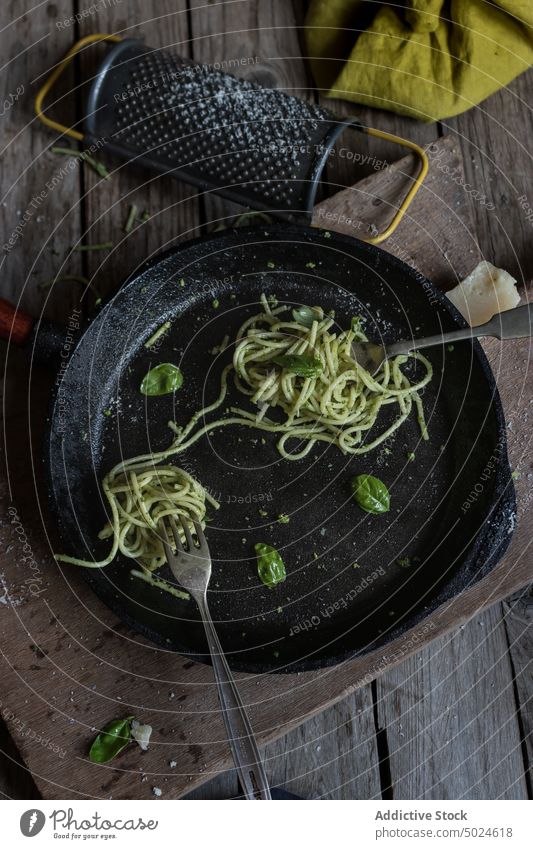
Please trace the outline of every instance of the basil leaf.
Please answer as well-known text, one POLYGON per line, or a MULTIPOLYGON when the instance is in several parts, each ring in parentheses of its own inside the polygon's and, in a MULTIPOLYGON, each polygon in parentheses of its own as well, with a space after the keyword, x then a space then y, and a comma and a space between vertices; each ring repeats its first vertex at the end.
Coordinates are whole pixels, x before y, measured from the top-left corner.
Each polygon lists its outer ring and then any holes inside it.
POLYGON ((323 310, 303 305, 292 310, 293 320, 298 323, 308 328, 311 328, 314 321, 319 321, 323 316, 323 310))
POLYGON ((107 724, 94 740, 89 751, 89 758, 91 762, 98 763, 105 763, 111 760, 123 750, 131 740, 131 723, 134 717, 129 715, 129 717, 114 720, 107 724))
POLYGON ((255 548, 257 557, 258 569, 258 575, 263 584, 270 588, 272 588, 279 583, 286 579, 286 570, 285 565, 281 556, 277 550, 271 546, 264 543, 256 543, 255 548))
POLYGON ((323 369, 321 361, 315 357, 303 354, 285 354, 273 358, 274 363, 298 376, 305 377, 316 377, 320 375, 323 369))
POLYGON ((352 317, 351 322, 351 331, 358 333, 363 333, 363 323, 365 322, 365 318, 359 315, 352 317))
POLYGON ((355 499, 360 507, 367 512, 377 514, 388 512, 390 508, 390 497, 389 492, 384 483, 374 476, 366 474, 362 474, 355 477, 351 482, 352 491, 355 499))
POLYGON ((145 376, 140 387, 140 391, 143 395, 150 396, 159 396, 172 393, 179 389, 183 382, 183 375, 180 369, 176 366, 170 363, 161 363, 149 371, 145 376))

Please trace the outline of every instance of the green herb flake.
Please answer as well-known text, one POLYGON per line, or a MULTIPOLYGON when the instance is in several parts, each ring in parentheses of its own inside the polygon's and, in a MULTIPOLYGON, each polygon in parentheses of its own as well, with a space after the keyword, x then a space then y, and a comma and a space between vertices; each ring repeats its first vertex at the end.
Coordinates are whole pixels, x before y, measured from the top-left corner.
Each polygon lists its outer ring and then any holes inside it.
POLYGON ((130 204, 128 216, 124 225, 123 230, 125 233, 129 233, 133 230, 137 216, 138 212, 138 207, 134 204, 130 204))
POLYGON ((415 453, 413 452, 408 452, 407 455, 407 459, 410 461, 414 461, 415 459, 415 453))
POLYGON ((352 492, 355 499, 359 506, 368 513, 377 514, 381 514, 389 511, 390 507, 390 497, 388 489, 382 481, 372 475, 366 474, 355 476, 351 482, 352 492))
POLYGON ((323 233, 323 237, 328 239, 331 238, 331 232, 329 231, 324 231, 323 233))
POLYGON ((315 357, 303 354, 285 354, 273 358, 273 363, 298 376, 308 378, 317 377, 323 372, 323 366, 321 361, 315 357))
POLYGON ((94 740, 89 751, 89 758, 92 763, 107 763, 119 754, 128 744, 131 740, 131 723, 134 717, 130 716, 123 719, 116 719, 107 724, 94 740))
POLYGON ((316 267, 316 263, 312 261, 310 261, 306 263, 305 267, 311 269, 317 268, 316 267))
POLYGON ((276 612, 279 614, 281 614, 283 609, 281 606, 278 606, 276 612))
MULTIPOLYGON (((158 577, 144 570, 143 571, 133 569, 129 571, 132 577, 138 578, 156 588, 160 589, 181 600, 190 600, 190 595, 186 592, 181 590, 177 587, 158 577)), ((205 522, 210 521, 206 516, 204 519, 205 522)))
POLYGON ((104 242, 106 243, 92 244, 81 244, 74 247, 72 251, 79 252, 93 252, 107 250, 113 248, 113 242, 104 242))
POLYGON ((351 328, 352 332, 359 334, 363 333, 363 324, 365 323, 365 319, 362 315, 358 315, 351 318, 351 328))
POLYGON ((268 512, 267 511, 263 509, 259 509, 258 512, 261 517, 266 517, 268 516, 268 512))
POLYGON ((171 326, 171 322, 167 321, 158 328, 146 342, 144 346, 145 348, 149 349, 163 336, 167 333, 171 326))
POLYGON ((104 409, 103 414, 105 415, 103 416, 109 417, 113 414, 112 413, 111 409, 104 409))
POLYGON ((270 260, 266 262, 268 269, 273 269, 276 267, 274 262, 270 260))
POLYGON ((513 480, 517 480, 520 479, 521 475, 521 472, 517 470, 514 470, 511 475, 511 476, 513 480))
POLYGON ((212 305, 213 309, 218 309, 220 305, 220 303, 218 299, 214 299, 212 302, 212 305))
POLYGON ((352 564, 352 568, 357 569, 361 568, 361 565, 359 563, 355 562, 352 564))
POLYGON ((397 561, 398 565, 403 568, 407 568, 411 567, 412 563, 410 557, 407 556, 403 558, 399 558, 397 561))
POLYGON ((447 349, 450 353, 451 352, 454 350, 454 346, 453 344, 449 344, 447 347, 447 349))
POLYGON ((286 514, 283 513, 278 515, 277 519, 278 523, 283 524, 288 524, 290 521, 290 517, 286 514))
POLYGON ((110 179, 110 175, 106 167, 85 151, 81 151, 71 148, 66 148, 58 146, 54 146, 50 149, 52 153, 72 156, 82 160, 90 167, 101 177, 105 179, 110 179))
POLYGON ((271 589, 279 583, 285 581, 286 577, 286 569, 282 558, 278 551, 273 547, 264 543, 256 543, 255 549, 257 560, 258 575, 263 584, 271 589))
POLYGON ((170 363, 161 363, 149 371, 143 379, 140 388, 141 395, 150 396, 160 396, 173 393, 179 389, 183 383, 183 375, 180 369, 176 366, 170 363))
POLYGON ((183 288, 186 284, 186 282, 184 278, 181 278, 179 281, 179 286, 183 288))

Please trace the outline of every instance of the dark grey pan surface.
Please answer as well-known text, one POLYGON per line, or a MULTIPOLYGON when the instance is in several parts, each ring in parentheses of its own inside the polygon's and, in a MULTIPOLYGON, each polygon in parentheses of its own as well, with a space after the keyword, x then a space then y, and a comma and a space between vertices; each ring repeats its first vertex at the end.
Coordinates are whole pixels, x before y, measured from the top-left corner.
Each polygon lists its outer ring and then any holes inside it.
MULTIPOLYGON (((477 341, 429 350, 435 376, 423 395, 431 440, 422 442, 415 414, 388 442, 367 455, 345 457, 334 447, 317 444, 306 459, 291 463, 280 459, 273 435, 240 427, 218 428, 173 461, 195 476, 221 503, 220 511, 209 510, 208 539, 214 562, 209 600, 221 639, 233 666, 251 670, 298 670, 324 665, 380 645, 420 621, 435 607, 490 571, 509 543, 515 505, 505 441, 505 426, 494 379, 477 341), (391 511, 379 517, 364 513, 350 497, 350 479, 360 472, 380 477, 391 490, 391 511), (253 543, 266 542, 279 548, 287 565, 288 579, 270 591, 258 581, 253 543), (278 523, 279 514, 288 514, 290 523, 278 523)), ((100 480, 120 458, 165 448, 171 441, 168 419, 184 424, 193 412, 217 396, 221 369, 232 352, 213 356, 212 349, 256 310, 262 291, 294 305, 317 304, 334 311, 339 327, 348 327, 351 315, 364 314, 368 334, 373 339, 426 335, 453 328, 463 322, 448 301, 410 268, 379 249, 348 238, 305 227, 280 225, 229 231, 192 242, 159 257, 120 290, 89 327, 69 361, 52 411, 48 462, 54 511, 58 515, 64 551, 84 558, 105 556, 110 544, 96 538, 107 517, 100 480), (148 368, 168 360, 180 366, 186 379, 176 395, 145 399, 138 387, 148 368), (155 353, 145 349, 146 340, 168 319, 173 325, 155 353)), ((85 573, 93 589, 125 622, 150 639, 202 660, 206 647, 194 602, 179 600, 130 576, 131 563, 119 557, 113 566, 85 573)), ((248 403, 233 390, 227 405, 248 403)), ((388 414, 382 413, 378 426, 385 428, 388 414)))

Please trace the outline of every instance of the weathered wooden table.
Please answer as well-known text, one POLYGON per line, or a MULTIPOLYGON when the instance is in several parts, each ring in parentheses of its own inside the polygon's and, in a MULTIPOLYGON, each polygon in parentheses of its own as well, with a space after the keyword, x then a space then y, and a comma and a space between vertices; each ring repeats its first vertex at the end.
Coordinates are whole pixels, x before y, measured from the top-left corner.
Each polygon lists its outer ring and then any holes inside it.
MULTIPOLYGON (((50 191, 38 202, 44 184, 65 164, 47 150, 52 139, 32 118, 32 99, 41 77, 81 33, 107 31, 143 37, 150 45, 168 47, 201 62, 214 63, 262 84, 316 99, 301 53, 302 3, 250 0, 209 5, 198 2, 113 2, 76 22, 77 3, 66 0, 45 4, 21 17, 16 1, 5 4, 9 25, 3 33, 5 54, 11 58, 1 75, 3 113, 2 230, 5 241, 32 210, 14 246, 3 259, 0 293, 35 313, 64 321, 79 304, 80 289, 73 280, 56 285, 50 293, 39 285, 57 273, 94 275, 101 292, 110 291, 146 257, 237 211, 213 198, 200 199, 190 188, 131 169, 120 169, 103 188, 89 169, 74 168, 61 175, 61 189, 50 191), (102 254, 69 254, 68 248, 83 235, 86 242, 120 242, 125 215, 131 202, 149 211, 152 220, 114 250, 112 263, 102 254)), ((482 613, 266 747, 271 780, 300 795, 333 798, 531 798, 530 766, 532 753, 531 595, 527 590, 482 613)), ((426 144, 448 135, 462 152, 467 186, 460 198, 474 224, 470 250, 513 272, 522 286, 533 277, 532 223, 529 217, 531 156, 528 150, 530 115, 527 103, 533 81, 531 72, 474 110, 442 125, 422 125, 384 113, 338 102, 334 108, 360 116, 368 123, 426 144), (474 199, 474 188, 484 193, 496 208, 492 213, 474 199)), ((35 797, 38 792, 28 771, 16 761, 25 731, 7 716, 14 738, 2 729, 2 794, 18 798, 35 797)), ((23 423, 27 412, 18 390, 28 367, 23 356, 9 352, 3 407, 8 431, 23 423)), ((366 174, 363 158, 349 155, 353 141, 346 139, 346 153, 332 158, 328 177, 332 185, 350 186, 366 174)), ((531 457, 525 443, 514 459, 521 476, 518 482, 522 510, 527 510, 531 478, 531 457)), ((214 798, 236 792, 236 779, 230 771, 195 790, 193 795, 214 798)), ((399 156, 398 149, 357 139, 357 152, 369 154, 366 173, 375 173, 370 157, 391 161, 399 156)), ((510 433, 527 423, 528 387, 515 387, 519 404, 508 411, 510 433)), ((70 97, 56 106, 73 121, 77 103, 70 97)), ((0 716, 9 709, 9 694, 1 692, 0 716)), ((388 245, 397 254, 405 247, 388 245)), ((44 411, 47 386, 41 392, 44 411)))

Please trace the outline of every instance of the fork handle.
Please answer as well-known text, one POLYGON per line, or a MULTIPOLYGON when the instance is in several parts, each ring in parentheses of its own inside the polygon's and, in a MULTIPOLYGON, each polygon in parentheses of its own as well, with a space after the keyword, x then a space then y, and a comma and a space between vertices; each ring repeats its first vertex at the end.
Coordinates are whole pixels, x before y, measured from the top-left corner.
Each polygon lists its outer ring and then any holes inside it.
POLYGON ((241 785, 247 800, 271 800, 271 795, 265 771, 250 722, 229 665, 226 659, 212 620, 205 595, 196 598, 206 633, 216 684, 229 743, 241 785))
POLYGON ((485 324, 472 327, 463 328, 438 335, 414 340, 405 340, 386 346, 387 356, 393 356, 413 350, 441 344, 484 336, 493 336, 502 340, 528 337, 533 334, 533 302, 497 314, 485 324))

